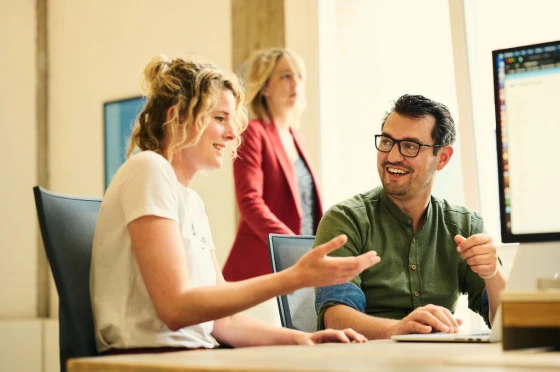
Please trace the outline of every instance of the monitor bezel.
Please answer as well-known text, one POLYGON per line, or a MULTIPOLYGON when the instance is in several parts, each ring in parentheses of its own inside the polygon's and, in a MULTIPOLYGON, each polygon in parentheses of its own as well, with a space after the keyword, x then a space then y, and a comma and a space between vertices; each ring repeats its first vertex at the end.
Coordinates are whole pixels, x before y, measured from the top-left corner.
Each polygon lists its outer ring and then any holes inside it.
POLYGON ((500 112, 499 89, 499 73, 497 61, 497 56, 502 53, 519 51, 524 49, 550 46, 560 44, 560 40, 547 42, 513 47, 504 49, 492 50, 493 77, 494 81, 494 98, 495 114, 497 155, 500 211, 501 238, 503 243, 524 243, 537 242, 560 241, 560 232, 536 233, 530 233, 518 234, 508 231, 506 215, 504 170, 502 146, 502 133, 500 112))

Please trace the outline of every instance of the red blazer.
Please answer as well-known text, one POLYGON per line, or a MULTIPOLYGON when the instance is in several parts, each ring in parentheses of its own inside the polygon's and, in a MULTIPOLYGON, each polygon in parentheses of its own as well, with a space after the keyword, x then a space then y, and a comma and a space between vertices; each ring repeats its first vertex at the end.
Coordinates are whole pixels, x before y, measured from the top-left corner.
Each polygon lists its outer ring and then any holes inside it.
MULTIPOLYGON (((243 136, 243 142, 238 152, 238 156, 233 165, 237 201, 241 216, 235 241, 223 270, 224 278, 229 281, 238 281, 272 272, 268 247, 268 233, 275 233, 299 235, 301 228, 301 212, 299 192, 294 168, 285 151, 276 127, 273 123, 265 124, 258 120, 252 120, 243 136)), ((307 165, 313 179, 317 198, 317 214, 315 230, 323 212, 317 179, 304 147, 304 140, 299 131, 291 129, 295 144, 302 158, 307 165)))

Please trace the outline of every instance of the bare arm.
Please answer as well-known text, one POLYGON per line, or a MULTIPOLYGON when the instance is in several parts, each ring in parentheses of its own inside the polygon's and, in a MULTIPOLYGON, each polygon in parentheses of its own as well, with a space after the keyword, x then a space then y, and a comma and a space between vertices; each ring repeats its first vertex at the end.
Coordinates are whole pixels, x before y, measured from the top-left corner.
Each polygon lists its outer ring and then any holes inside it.
POLYGON ((346 305, 336 305, 327 309, 324 314, 324 321, 325 327, 336 329, 351 328, 364 335, 369 339, 385 339, 389 338, 393 335, 415 333, 430 333, 432 330, 441 332, 454 333, 458 332, 459 327, 463 322, 459 319, 455 319, 448 309, 434 305, 428 305, 423 307, 417 308, 406 317, 401 320, 385 319, 372 316, 363 313, 346 305))
POLYGON ((498 260, 497 250, 493 243, 492 238, 486 234, 482 233, 473 235, 468 238, 458 235, 455 237, 455 241, 458 245, 457 250, 461 253, 461 257, 465 260, 473 272, 477 273, 482 279, 484 279, 489 301, 489 316, 490 322, 493 322, 498 307, 500 302, 499 300, 500 292, 505 288, 506 280, 505 275, 498 260))
POLYGON ((223 283, 219 285, 194 288, 190 288, 182 237, 177 222, 169 219, 153 216, 144 216, 131 222, 128 227, 136 260, 152 302, 159 317, 172 330, 212 320, 223 318, 254 306, 268 299, 305 287, 322 286, 345 282, 380 260, 373 251, 358 257, 344 258, 334 258, 326 255, 344 244, 346 240, 345 236, 338 237, 304 255, 294 266, 279 273, 266 275, 235 283, 223 283))
POLYGON ((263 346, 266 345, 310 345, 327 342, 338 342, 343 343, 356 342, 360 343, 368 341, 366 337, 351 329, 338 330, 328 329, 312 333, 308 333, 291 329, 277 327, 242 314, 237 314, 215 321, 213 335, 219 342, 223 342, 234 347, 263 346))
POLYGON ((491 323, 493 323, 496 313, 500 303, 500 294, 505 287, 506 281, 505 275, 500 265, 498 265, 498 271, 494 277, 490 279, 486 279, 485 282, 487 292, 489 301, 489 307, 490 319, 491 323))
MULTIPOLYGON (((351 341, 360 342, 368 341, 365 337, 352 330, 337 331, 329 330, 318 332, 311 334, 290 329, 277 327, 248 316, 241 314, 235 314, 215 321, 212 335, 220 342, 225 343, 234 347, 243 347, 265 345, 308 344, 313 344, 322 342, 333 341, 346 343, 351 341)), ((226 283, 221 273, 214 252, 213 259, 216 270, 218 286, 226 283)))

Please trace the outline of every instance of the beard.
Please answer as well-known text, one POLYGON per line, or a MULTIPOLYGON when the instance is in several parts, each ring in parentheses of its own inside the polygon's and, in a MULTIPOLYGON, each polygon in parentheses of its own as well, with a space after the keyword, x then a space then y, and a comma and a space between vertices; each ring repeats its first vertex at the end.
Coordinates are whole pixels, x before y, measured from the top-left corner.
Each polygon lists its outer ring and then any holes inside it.
POLYGON ((409 167, 401 163, 396 163, 384 162, 380 170, 380 176, 381 182, 386 193, 393 196, 400 197, 406 196, 411 189, 412 178, 413 172, 409 167), (393 166, 398 167, 404 169, 410 173, 408 174, 409 178, 407 182, 403 183, 392 180, 388 177, 388 173, 387 166, 393 166))
POLYGON ((392 181, 382 181, 383 187, 386 193, 389 195, 403 197, 401 196, 406 196, 410 189, 410 181, 405 184, 397 184, 396 182, 392 181))
POLYGON ((386 193, 387 194, 401 200, 406 200, 411 199, 424 192, 431 184, 436 171, 436 160, 430 163, 426 169, 418 169, 415 171, 405 164, 397 163, 384 162, 380 171, 380 176, 381 182, 386 193), (409 172, 407 175, 407 180, 403 182, 403 180, 393 180, 389 178, 387 167, 390 166, 394 166, 404 169, 409 172))

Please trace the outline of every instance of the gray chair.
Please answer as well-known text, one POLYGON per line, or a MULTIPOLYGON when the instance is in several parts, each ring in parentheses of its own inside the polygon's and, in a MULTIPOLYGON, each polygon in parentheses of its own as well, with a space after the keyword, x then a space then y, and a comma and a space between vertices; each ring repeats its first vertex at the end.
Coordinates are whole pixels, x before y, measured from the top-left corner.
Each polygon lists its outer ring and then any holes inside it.
MULTIPOLYGON (((301 289, 287 295, 277 297, 281 323, 283 327, 309 332, 313 332, 317 330, 317 316, 315 308, 315 293, 313 287, 301 289)), ((276 234, 269 234, 268 240, 269 250, 273 272, 279 272, 295 264, 301 256, 312 249, 315 237, 313 236, 300 236, 276 234)))
POLYGON ((60 367, 62 372, 66 371, 66 362, 68 358, 98 355, 95 343, 93 318, 90 300, 89 281, 93 236, 102 199, 98 198, 86 198, 52 193, 37 186, 33 189, 40 228, 46 253, 54 279, 59 297, 59 331, 60 367))

